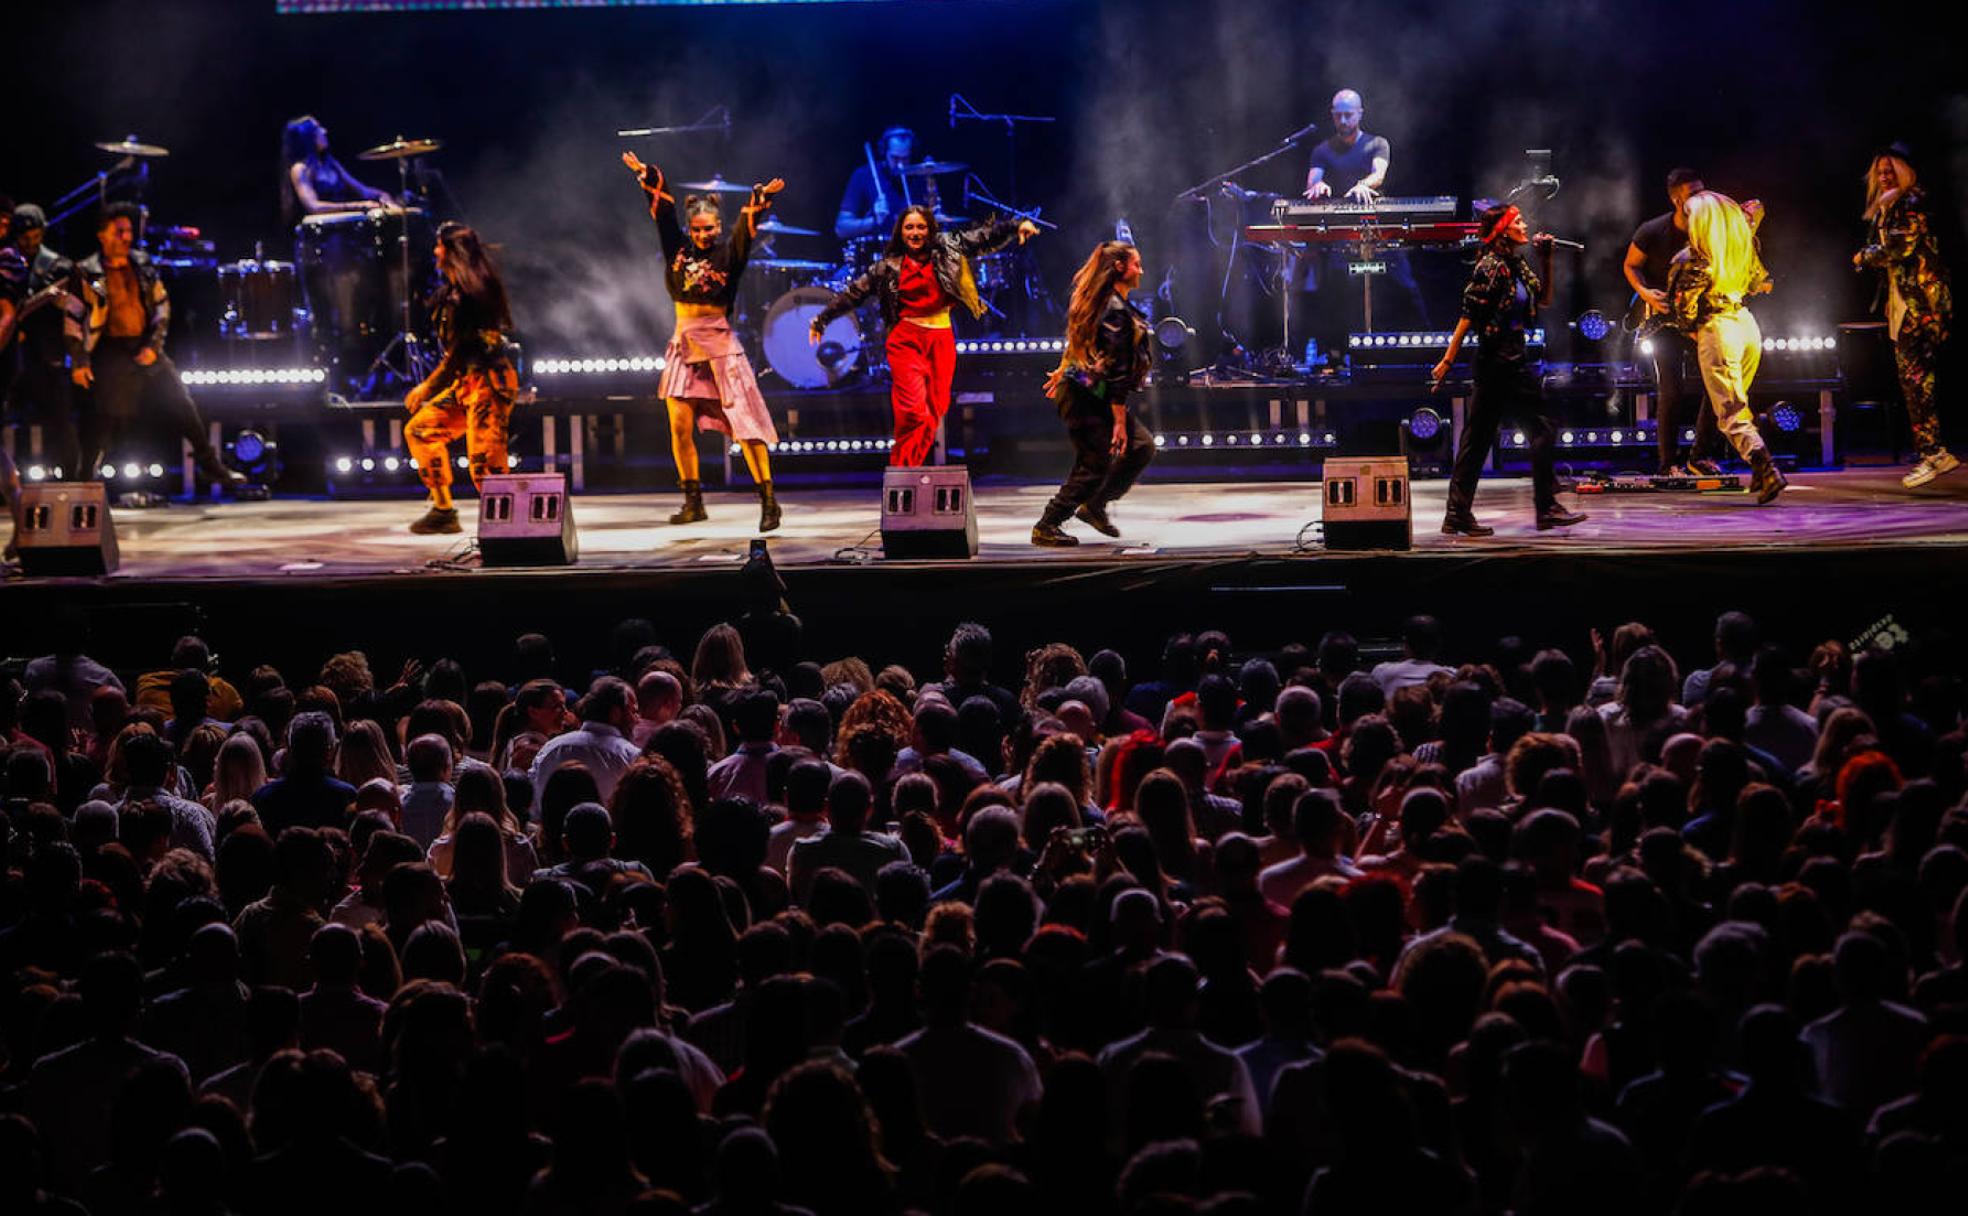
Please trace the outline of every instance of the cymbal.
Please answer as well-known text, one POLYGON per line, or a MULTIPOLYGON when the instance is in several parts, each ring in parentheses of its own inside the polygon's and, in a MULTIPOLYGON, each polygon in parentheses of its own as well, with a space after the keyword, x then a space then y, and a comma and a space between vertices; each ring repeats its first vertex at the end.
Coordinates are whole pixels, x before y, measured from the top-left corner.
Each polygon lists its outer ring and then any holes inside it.
POLYGON ((896 172, 903 176, 914 177, 926 177, 961 172, 969 168, 965 162, 947 162, 925 161, 919 163, 905 166, 896 172))
POLYGON ((442 141, 434 139, 407 139, 400 135, 390 142, 357 153, 357 159, 365 161, 393 160, 430 154, 443 147, 442 141))
POLYGON ((678 183, 678 188, 688 191, 748 195, 752 192, 750 186, 726 181, 715 174, 710 180, 678 183))
POLYGON ((97 141, 94 146, 98 149, 113 154, 143 158, 160 158, 169 156, 169 150, 161 146, 139 142, 135 134, 125 136, 123 140, 116 142, 97 141))
POLYGON ((758 230, 761 234, 795 236, 818 236, 822 234, 816 230, 784 224, 775 217, 769 217, 758 225, 758 230))

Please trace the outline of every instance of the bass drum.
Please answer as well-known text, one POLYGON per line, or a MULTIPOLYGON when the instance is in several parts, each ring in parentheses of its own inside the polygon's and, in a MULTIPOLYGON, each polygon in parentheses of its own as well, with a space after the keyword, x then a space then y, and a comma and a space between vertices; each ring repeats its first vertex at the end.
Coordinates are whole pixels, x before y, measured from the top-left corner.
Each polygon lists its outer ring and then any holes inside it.
POLYGON ((837 317, 826 326, 819 346, 809 344, 809 325, 832 300, 834 293, 824 287, 810 286, 790 290, 778 298, 768 310, 763 329, 763 345, 767 368, 795 387, 813 389, 837 387, 864 371, 879 351, 879 336, 852 314, 837 317))

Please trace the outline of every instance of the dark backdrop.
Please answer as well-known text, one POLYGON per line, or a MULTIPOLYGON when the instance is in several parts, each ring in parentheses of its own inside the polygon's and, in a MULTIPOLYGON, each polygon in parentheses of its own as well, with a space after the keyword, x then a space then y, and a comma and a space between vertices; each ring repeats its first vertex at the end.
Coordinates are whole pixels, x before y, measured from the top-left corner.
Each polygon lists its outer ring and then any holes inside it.
MULTIPOLYGON (((270 0, 69 0, 9 14, 11 121, 0 128, 0 189, 45 201, 102 166, 89 141, 135 132, 174 151, 156 170, 150 200, 156 219, 206 228, 227 258, 287 244, 277 205, 279 127, 298 112, 322 117, 342 158, 398 133, 446 140, 438 163, 466 217, 502 245, 520 319, 538 353, 653 352, 669 328, 650 227, 616 152, 628 145, 680 176, 787 177, 781 210, 788 221, 826 229, 862 142, 892 120, 916 126, 920 152, 971 161, 996 190, 1010 190, 1002 129, 946 123, 949 94, 960 91, 981 108, 1058 116, 1019 135, 1018 193, 1065 226, 1040 246, 1056 293, 1088 246, 1127 215, 1158 274, 1178 262, 1177 304, 1194 317, 1216 307, 1208 263, 1176 255, 1205 231, 1193 207, 1170 208, 1175 193, 1322 117, 1336 87, 1365 93, 1368 129, 1394 140, 1393 193, 1490 194, 1518 181, 1524 147, 1552 147, 1563 188, 1537 218, 1591 247, 1565 280, 1561 311, 1624 305, 1617 263, 1633 224, 1661 207, 1661 176, 1676 163, 1700 167, 1713 187, 1770 203, 1764 251, 1781 290, 1759 309, 1772 332, 1820 332, 1865 310, 1866 283, 1848 269, 1869 150, 1893 137, 1917 142, 1953 260, 1961 253, 1958 179, 1968 170, 1968 97, 1959 49, 1918 16, 1935 5, 1746 2, 1582 3, 1254 0, 1072 0, 277 17, 270 0), (689 122, 715 103, 731 107, 733 135, 619 141, 616 127, 689 122)), ((1303 180, 1304 154, 1292 153, 1243 183, 1281 190, 1303 180)), ((827 257, 830 244, 786 241, 781 256, 827 257)), ((394 185, 388 165, 360 169, 377 186, 394 185)), ((88 237, 72 231, 61 242, 81 253, 88 237)))

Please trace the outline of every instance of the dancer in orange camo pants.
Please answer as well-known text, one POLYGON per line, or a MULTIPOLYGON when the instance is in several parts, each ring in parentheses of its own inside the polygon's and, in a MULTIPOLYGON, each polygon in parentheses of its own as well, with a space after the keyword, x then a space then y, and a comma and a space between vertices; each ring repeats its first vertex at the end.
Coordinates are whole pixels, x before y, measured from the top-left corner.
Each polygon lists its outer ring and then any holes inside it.
POLYGON ((475 488, 488 474, 506 471, 508 423, 519 386, 506 339, 511 323, 504 286, 476 231, 464 225, 446 222, 439 228, 435 262, 445 281, 432 301, 432 314, 443 355, 438 367, 406 396, 406 407, 413 413, 405 431, 408 450, 429 493, 429 510, 409 528, 419 535, 462 531, 451 493, 453 474, 447 445, 461 435, 466 439, 469 470, 475 488))

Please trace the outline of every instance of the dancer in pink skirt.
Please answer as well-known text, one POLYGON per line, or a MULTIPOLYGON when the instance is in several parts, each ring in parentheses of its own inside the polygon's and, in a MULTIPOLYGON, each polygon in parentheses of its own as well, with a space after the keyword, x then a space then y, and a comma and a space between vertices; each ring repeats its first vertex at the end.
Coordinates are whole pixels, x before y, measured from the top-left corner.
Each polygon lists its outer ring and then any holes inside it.
POLYGON ((678 224, 676 203, 658 168, 625 151, 621 160, 636 174, 649 199, 666 260, 666 284, 676 307, 676 327, 666 351, 659 391, 668 409, 672 447, 684 496, 683 507, 668 519, 674 525, 706 520, 694 431, 699 428, 724 433, 737 441, 761 497, 761 532, 777 529, 782 517, 772 486, 768 448, 778 437, 753 371, 728 317, 762 216, 785 183, 779 179, 754 186, 728 242, 720 240, 723 224, 717 195, 689 195, 684 199, 685 228, 678 224))

